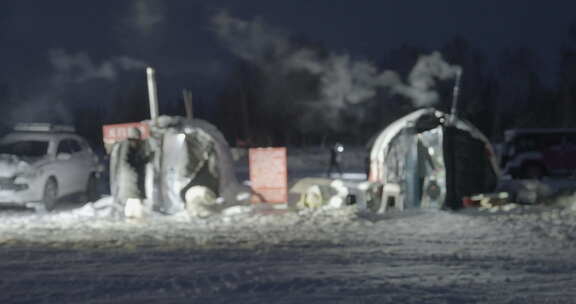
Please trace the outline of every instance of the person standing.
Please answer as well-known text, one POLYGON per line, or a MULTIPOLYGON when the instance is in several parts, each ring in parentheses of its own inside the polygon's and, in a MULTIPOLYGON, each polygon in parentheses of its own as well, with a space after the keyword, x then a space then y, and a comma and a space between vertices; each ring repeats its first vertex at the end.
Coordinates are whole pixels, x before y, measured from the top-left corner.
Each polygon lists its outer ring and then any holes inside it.
POLYGON ((337 170, 340 176, 340 178, 343 174, 341 167, 342 155, 342 153, 344 150, 343 144, 337 143, 330 149, 330 160, 329 167, 327 173, 327 177, 330 177, 334 169, 337 170))
POLYGON ((126 139, 115 144, 112 150, 110 160, 110 180, 111 194, 119 204, 125 204, 129 198, 143 200, 146 198, 145 182, 146 167, 153 157, 153 153, 150 148, 147 141, 142 138, 141 133, 138 128, 130 128, 126 139))

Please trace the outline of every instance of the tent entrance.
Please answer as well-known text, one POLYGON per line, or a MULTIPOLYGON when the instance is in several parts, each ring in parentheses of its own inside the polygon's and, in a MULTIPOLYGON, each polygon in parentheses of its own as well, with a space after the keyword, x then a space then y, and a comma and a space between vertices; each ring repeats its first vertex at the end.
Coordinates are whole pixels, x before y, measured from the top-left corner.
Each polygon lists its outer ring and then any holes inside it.
POLYGON ((443 156, 443 129, 439 127, 419 132, 413 127, 403 129, 392 141, 385 159, 386 173, 386 184, 398 184, 403 194, 403 208, 428 208, 437 209, 443 207, 445 195, 445 168, 443 156))

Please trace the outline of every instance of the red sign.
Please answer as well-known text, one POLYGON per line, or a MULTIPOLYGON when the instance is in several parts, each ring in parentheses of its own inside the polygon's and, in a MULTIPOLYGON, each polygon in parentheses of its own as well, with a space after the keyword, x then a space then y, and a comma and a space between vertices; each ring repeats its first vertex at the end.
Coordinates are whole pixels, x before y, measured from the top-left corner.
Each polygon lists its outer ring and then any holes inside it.
POLYGON ((128 131, 132 128, 138 128, 143 139, 150 137, 150 132, 147 124, 142 122, 130 122, 128 123, 110 125, 106 125, 102 126, 102 131, 104 139, 104 144, 112 144, 118 141, 125 140, 128 136, 128 131))
POLYGON ((140 122, 136 122, 132 123, 112 124, 103 126, 103 140, 105 145, 110 145, 116 142, 121 141, 127 138, 128 134, 128 130, 135 127, 139 129, 141 134, 141 138, 144 139, 149 137, 149 128, 148 124, 140 122))
POLYGON ((287 182, 287 155, 285 146, 278 148, 253 148, 249 149, 250 178, 252 190, 256 192, 258 196, 254 197, 252 201, 257 202, 286 203, 288 199, 287 182))

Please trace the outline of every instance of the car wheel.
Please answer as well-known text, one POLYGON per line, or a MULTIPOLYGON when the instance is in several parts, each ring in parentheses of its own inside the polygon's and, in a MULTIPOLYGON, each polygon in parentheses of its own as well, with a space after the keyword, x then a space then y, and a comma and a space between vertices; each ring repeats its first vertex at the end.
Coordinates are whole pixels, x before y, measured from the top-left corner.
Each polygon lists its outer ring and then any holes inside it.
POLYGON ((49 178, 44 187, 42 203, 43 203, 44 210, 49 211, 53 210, 57 202, 58 194, 58 185, 55 179, 53 178, 49 178))

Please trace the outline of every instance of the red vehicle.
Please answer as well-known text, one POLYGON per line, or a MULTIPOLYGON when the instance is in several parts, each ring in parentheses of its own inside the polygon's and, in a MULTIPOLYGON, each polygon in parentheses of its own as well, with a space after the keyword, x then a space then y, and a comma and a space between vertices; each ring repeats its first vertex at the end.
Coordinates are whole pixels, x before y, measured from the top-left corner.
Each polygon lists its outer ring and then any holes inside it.
POLYGON ((505 142, 503 145, 501 155, 501 164, 504 174, 508 174, 514 178, 520 178, 537 179, 546 176, 572 176, 576 171, 576 129, 512 129, 505 132, 505 142))

